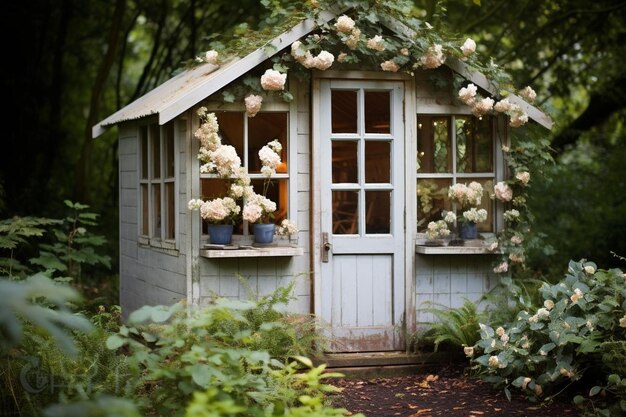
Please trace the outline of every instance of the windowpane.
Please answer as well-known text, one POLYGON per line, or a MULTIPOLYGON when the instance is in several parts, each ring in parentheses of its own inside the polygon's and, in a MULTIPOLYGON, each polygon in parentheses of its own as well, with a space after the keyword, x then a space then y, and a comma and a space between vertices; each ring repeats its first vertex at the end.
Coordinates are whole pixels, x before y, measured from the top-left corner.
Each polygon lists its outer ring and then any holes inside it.
POLYGON ((465 117, 457 116, 455 122, 457 146, 457 172, 462 173, 481 173, 493 171, 493 152, 492 117, 484 117, 480 119, 473 117, 465 117))
POLYGON ((174 142, 174 130, 173 123, 169 123, 165 125, 164 151, 165 153, 164 159, 165 165, 165 178, 173 178, 175 175, 175 165, 174 142))
MULTIPOLYGON (((229 189, 231 185, 231 181, 224 179, 213 178, 209 179, 201 179, 201 195, 203 200, 208 200, 216 198, 222 198, 228 195, 229 189)), ((238 234, 243 234, 243 222, 240 216, 235 224, 233 233, 238 234)), ((203 220, 203 229, 204 233, 207 233, 207 222, 203 220)), ((241 207, 241 201, 237 202, 241 207)))
POLYGON ((241 112, 215 112, 219 126, 219 132, 222 144, 234 146, 237 152, 237 153, 241 159, 242 165, 244 165, 244 121, 245 113, 241 112))
POLYGON ((365 200, 366 211, 365 215, 366 225, 366 234, 390 234, 391 206, 391 191, 367 191, 365 195, 365 200))
POLYGON ((373 141, 369 140, 365 142, 365 183, 391 183, 391 178, 390 162, 391 160, 391 143, 387 141, 373 141))
POLYGON ((365 91, 365 133, 390 133, 390 91, 365 91))
POLYGON ((148 184, 141 184, 141 227, 141 234, 145 236, 149 236, 149 203, 148 184))
POLYGON ((452 204, 448 197, 448 190, 451 184, 451 179, 419 179, 417 182, 418 220, 418 230, 423 231, 430 221, 442 220, 442 214, 444 210, 448 211, 452 210, 452 204))
POLYGON ((276 139, 282 144, 281 159, 282 164, 277 168, 277 172, 287 172, 287 157, 288 153, 287 144, 287 113, 259 113, 253 118, 248 118, 248 168, 250 173, 256 173, 260 172, 262 165, 258 155, 259 150, 269 142, 276 139))
POLYGON ((161 188, 160 183, 152 186, 153 193, 152 198, 153 208, 154 206, 152 222, 153 220, 152 237, 161 238, 161 188))
POLYGON ((165 239, 175 239, 175 199, 174 182, 169 182, 165 184, 166 199, 165 202, 166 215, 165 218, 166 222, 165 227, 165 239))
POLYGON ((150 127, 150 133, 152 148, 153 163, 152 170, 152 179, 159 179, 161 175, 161 157, 160 134, 160 127, 156 124, 151 124, 150 127))
POLYGON ((332 133, 357 133, 357 124, 358 120, 357 115, 357 91, 343 90, 332 90, 331 95, 331 115, 332 133))
POLYGON ((141 154, 140 159, 141 157, 140 165, 141 163, 141 179, 147 179, 148 177, 148 131, 147 126, 141 126, 139 133, 140 137, 140 145, 141 149, 140 150, 141 154))
POLYGON ((354 141, 332 141, 332 183, 358 183, 358 142, 354 141))
POLYGON ((452 173, 452 167, 451 136, 449 130, 449 117, 440 117, 420 116, 418 119, 418 172, 425 173, 452 173))
POLYGON ((358 203, 359 191, 332 191, 332 207, 333 229, 333 234, 358 234, 358 221, 359 217, 358 208, 358 203))

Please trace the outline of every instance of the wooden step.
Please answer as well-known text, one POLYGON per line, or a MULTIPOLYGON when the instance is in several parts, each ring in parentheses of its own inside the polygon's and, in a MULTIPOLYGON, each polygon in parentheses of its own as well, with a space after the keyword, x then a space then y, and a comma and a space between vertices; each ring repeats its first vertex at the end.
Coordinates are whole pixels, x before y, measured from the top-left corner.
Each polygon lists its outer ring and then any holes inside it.
POLYGON ((463 355, 459 355, 449 352, 438 352, 410 353, 404 352, 379 352, 357 353, 327 353, 314 358, 314 362, 318 365, 324 363, 330 368, 368 367, 381 366, 421 366, 431 364, 441 364, 462 359, 463 355))

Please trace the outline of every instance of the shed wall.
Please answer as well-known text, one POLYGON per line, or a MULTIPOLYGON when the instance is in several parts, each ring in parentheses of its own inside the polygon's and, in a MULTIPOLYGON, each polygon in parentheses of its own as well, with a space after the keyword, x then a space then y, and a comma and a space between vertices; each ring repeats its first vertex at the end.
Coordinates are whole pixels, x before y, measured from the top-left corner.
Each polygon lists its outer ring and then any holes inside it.
POLYGON ((178 155, 177 165, 178 203, 178 242, 176 250, 156 248, 140 243, 138 238, 139 232, 138 170, 139 164, 138 146, 139 140, 137 123, 131 122, 119 126, 119 133, 120 223, 120 303, 125 315, 144 305, 170 305, 185 297, 186 287, 184 242, 186 238, 185 223, 186 196, 184 187, 185 179, 185 162, 186 151, 184 138, 187 132, 185 123, 175 124, 178 155))
POLYGON ((426 255, 416 254, 416 277, 415 284, 416 318, 417 324, 430 323, 436 321, 432 314, 423 310, 434 307, 438 308, 445 307, 457 308, 463 305, 465 299, 475 303, 479 302, 482 296, 494 287, 498 281, 498 277, 493 273, 492 264, 494 259, 492 255, 426 255))
POLYGON ((279 287, 287 285, 290 281, 295 280, 293 296, 296 298, 287 306, 290 312, 302 314, 311 313, 311 296, 310 235, 310 144, 310 95, 308 85, 298 86, 290 111, 290 121, 296 128, 290 127, 290 146, 296 146, 296 168, 291 177, 290 191, 296 193, 296 198, 290 198, 291 203, 289 217, 296 221, 299 229, 298 244, 305 251, 302 256, 287 257, 210 259, 199 257, 200 277, 199 281, 200 305, 206 304, 218 296, 236 299, 245 299, 256 294, 260 296, 269 294, 279 287))

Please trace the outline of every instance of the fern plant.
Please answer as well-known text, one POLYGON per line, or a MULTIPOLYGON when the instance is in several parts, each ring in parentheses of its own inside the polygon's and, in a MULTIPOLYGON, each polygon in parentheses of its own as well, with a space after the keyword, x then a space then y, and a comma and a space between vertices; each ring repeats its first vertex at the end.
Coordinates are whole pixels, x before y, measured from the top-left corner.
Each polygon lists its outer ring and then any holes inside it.
POLYGON ((473 346, 480 338, 480 333, 479 324, 480 316, 474 303, 466 299, 462 307, 456 308, 451 308, 440 305, 436 307, 427 308, 423 310, 429 312, 436 317, 438 321, 432 324, 431 328, 424 334, 425 338, 433 343, 436 352, 440 345, 444 344, 459 348, 469 346, 473 346))

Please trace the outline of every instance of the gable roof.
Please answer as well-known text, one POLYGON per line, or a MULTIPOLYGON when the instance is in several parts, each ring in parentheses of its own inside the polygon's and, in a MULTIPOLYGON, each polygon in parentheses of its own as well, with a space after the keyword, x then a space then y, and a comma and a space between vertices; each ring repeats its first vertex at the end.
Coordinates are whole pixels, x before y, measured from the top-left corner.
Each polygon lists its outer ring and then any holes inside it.
MULTIPOLYGON (((206 63, 180 73, 98 123, 92 127, 92 137, 96 138, 105 132, 106 128, 121 122, 139 119, 151 115, 158 115, 158 124, 163 125, 241 76, 301 38, 309 34, 321 25, 334 19, 346 10, 336 12, 322 11, 317 19, 306 19, 267 43, 273 47, 273 53, 268 55, 262 47, 242 58, 236 58, 219 66, 206 63)), ((462 61, 449 57, 444 64, 463 77, 494 95, 498 93, 497 87, 480 72, 471 71, 462 61)), ((549 129, 552 127, 553 123, 549 116, 512 93, 508 97, 510 102, 520 106, 532 120, 549 129)), ((415 38, 417 32, 393 18, 380 19, 384 25, 396 33, 401 33, 415 38)))

